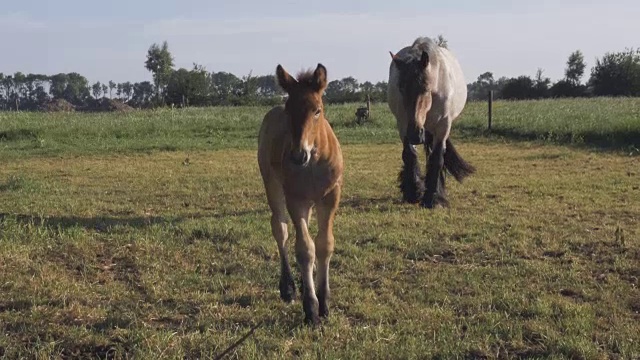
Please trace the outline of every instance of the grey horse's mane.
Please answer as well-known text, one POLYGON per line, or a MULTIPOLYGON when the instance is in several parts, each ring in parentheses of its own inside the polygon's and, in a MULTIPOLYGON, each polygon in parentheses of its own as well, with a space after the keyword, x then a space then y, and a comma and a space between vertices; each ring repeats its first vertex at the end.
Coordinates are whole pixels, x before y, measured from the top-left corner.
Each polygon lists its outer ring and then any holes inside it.
POLYGON ((430 38, 424 36, 416 39, 411 46, 405 48, 406 52, 403 51, 402 58, 405 58, 407 60, 415 60, 419 59, 423 51, 426 51, 429 56, 429 62, 433 64, 437 63, 439 58, 438 54, 438 50, 440 47, 437 43, 430 38))

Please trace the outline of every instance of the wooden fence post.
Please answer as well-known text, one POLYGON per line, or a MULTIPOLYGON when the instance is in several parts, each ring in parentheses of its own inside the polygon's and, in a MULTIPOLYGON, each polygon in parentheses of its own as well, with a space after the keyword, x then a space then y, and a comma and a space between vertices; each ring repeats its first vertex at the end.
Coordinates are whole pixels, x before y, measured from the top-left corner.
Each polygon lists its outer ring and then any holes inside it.
POLYGON ((368 93, 367 96, 367 114, 371 119, 371 98, 368 93))
POLYGON ((493 96, 493 92, 491 89, 488 94, 488 130, 491 130, 492 126, 492 114, 493 96))

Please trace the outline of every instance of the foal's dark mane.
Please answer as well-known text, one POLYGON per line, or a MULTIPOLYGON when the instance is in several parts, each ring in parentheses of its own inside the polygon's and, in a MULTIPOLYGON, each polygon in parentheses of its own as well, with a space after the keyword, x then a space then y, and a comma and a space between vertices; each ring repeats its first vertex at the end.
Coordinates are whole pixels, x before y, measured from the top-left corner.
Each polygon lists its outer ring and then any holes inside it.
POLYGON ((298 73, 296 78, 297 78, 298 83, 307 87, 312 87, 314 84, 314 70, 310 69, 309 70, 305 70, 298 73))

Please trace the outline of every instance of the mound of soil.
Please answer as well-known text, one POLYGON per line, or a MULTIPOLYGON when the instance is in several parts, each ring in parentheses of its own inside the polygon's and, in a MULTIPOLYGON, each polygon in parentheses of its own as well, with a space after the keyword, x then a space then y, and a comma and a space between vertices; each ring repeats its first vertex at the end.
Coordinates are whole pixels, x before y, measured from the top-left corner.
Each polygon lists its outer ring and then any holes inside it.
POLYGON ((75 106, 69 102, 63 99, 54 99, 42 105, 41 110, 47 112, 72 112, 76 110, 75 106))
POLYGON ((91 111, 110 112, 128 112, 133 110, 133 108, 119 100, 111 99, 104 97, 103 98, 95 101, 92 105, 89 110, 91 111))

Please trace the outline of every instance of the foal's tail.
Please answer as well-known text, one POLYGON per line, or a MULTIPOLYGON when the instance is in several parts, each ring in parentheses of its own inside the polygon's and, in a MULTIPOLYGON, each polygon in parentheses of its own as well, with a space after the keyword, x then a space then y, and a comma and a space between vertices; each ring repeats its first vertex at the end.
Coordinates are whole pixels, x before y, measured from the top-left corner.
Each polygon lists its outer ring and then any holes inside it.
POLYGON ((465 161, 459 154, 456 150, 450 139, 446 139, 446 150, 444 154, 444 165, 447 170, 453 175, 458 182, 462 182, 466 177, 472 174, 476 171, 475 167, 465 161))

